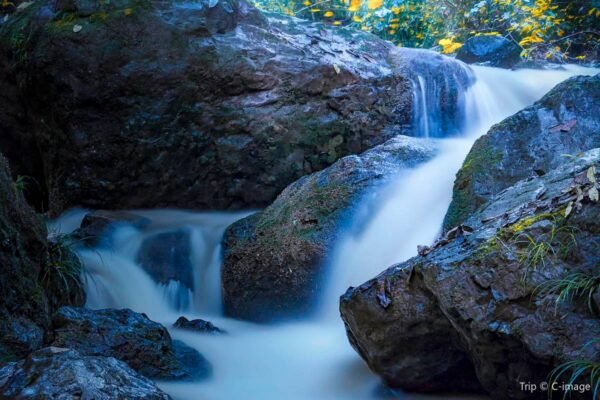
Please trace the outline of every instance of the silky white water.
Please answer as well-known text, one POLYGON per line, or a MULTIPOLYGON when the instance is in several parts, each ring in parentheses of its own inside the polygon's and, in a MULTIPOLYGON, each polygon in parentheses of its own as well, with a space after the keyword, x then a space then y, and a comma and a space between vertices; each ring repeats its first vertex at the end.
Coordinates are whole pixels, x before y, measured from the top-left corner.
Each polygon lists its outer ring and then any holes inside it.
MULTIPOLYGON (((175 399, 226 399, 295 400, 326 399, 380 399, 387 398, 424 399, 441 397, 401 394, 383 390, 378 377, 371 373, 349 344, 337 311, 339 297, 350 286, 356 286, 373 277, 390 265, 414 256, 417 244, 430 245, 439 233, 443 217, 450 201, 454 176, 475 139, 488 130, 491 125, 532 103, 561 81, 573 75, 598 73, 588 69, 573 67, 560 71, 519 70, 515 71, 474 67, 476 82, 466 93, 467 128, 461 138, 440 140, 440 151, 437 157, 415 169, 401 173, 388 185, 377 192, 377 208, 358 234, 354 228, 340 233, 339 242, 332 255, 328 288, 322 295, 321 313, 308 320, 270 326, 263 326, 222 317, 220 310, 220 239, 227 225, 247 214, 241 213, 197 213, 163 210, 141 212, 152 221, 151 226, 141 231, 124 225, 110 234, 111 246, 77 251, 86 266, 86 289, 89 308, 132 308, 169 327, 171 334, 201 352, 213 365, 213 377, 202 382, 158 383, 175 399), (164 285, 157 285, 136 262, 136 255, 144 239, 152 234, 179 228, 188 228, 192 251, 190 257, 194 270, 194 293, 190 293, 189 306, 185 311, 175 310, 175 300, 181 300, 182 290, 175 282, 164 285), (228 331, 228 335, 208 336, 171 328, 172 323, 181 315, 211 320, 217 326, 228 331)), ((68 233, 79 226, 85 210, 76 210, 65 215, 51 225, 50 230, 68 233)))

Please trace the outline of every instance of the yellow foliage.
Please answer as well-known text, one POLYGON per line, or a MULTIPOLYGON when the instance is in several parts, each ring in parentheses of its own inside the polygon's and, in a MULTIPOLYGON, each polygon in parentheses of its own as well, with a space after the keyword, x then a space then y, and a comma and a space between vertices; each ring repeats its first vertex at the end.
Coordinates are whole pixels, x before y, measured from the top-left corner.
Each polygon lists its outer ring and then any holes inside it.
POLYGON ((371 9, 376 9, 380 8, 383 4, 383 0, 368 0, 368 8, 371 9))
POLYGON ((327 11, 324 13, 324 17, 333 17, 334 15, 335 14, 331 11, 327 11))
POLYGON ((349 11, 354 12, 358 11, 360 9, 361 5, 361 0, 350 0, 350 5, 348 9, 349 11))
POLYGON ((455 52, 460 48, 462 47, 462 43, 456 42, 454 42, 454 38, 447 38, 439 40, 439 44, 442 48, 442 53, 445 54, 450 54, 455 52))

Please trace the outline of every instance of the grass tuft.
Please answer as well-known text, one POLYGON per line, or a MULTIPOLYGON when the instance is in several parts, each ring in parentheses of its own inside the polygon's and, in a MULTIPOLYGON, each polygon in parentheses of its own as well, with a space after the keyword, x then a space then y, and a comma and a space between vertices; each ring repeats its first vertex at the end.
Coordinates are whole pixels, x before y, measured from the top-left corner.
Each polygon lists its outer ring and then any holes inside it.
POLYGON ((600 286, 600 272, 595 274, 580 272, 574 272, 566 275, 561 278, 550 280, 540 285, 534 290, 534 294, 541 295, 541 296, 550 294, 557 295, 556 303, 557 307, 560 303, 567 302, 571 302, 577 299, 585 299, 589 309, 593 313, 593 296, 595 292, 600 286))

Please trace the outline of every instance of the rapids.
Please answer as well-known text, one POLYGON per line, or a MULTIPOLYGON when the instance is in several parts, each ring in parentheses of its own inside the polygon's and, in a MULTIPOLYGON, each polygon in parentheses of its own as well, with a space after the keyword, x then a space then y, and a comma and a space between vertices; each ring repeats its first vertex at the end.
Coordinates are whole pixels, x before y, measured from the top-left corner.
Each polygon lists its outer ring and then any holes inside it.
MULTIPOLYGON (((391 183, 378 191, 376 211, 370 215, 368 223, 339 234, 339 242, 331 258, 327 289, 322 295, 320 312, 312 318, 266 326, 230 319, 222 316, 219 277, 221 236, 228 225, 249 213, 204 213, 169 210, 141 211, 153 224, 143 232, 124 226, 111 231, 110 246, 77 250, 86 267, 85 282, 89 308, 132 308, 167 326, 174 337, 197 349, 213 364, 214 374, 210 379, 200 382, 159 382, 159 386, 176 399, 194 400, 199 399, 284 399, 288 400, 331 399, 382 399, 386 398, 427 399, 441 397, 398 393, 384 388, 377 376, 371 373, 349 344, 337 310, 339 296, 350 286, 355 286, 376 275, 389 266, 416 255, 416 246, 431 244, 439 233, 445 212, 450 202, 454 177, 473 142, 494 124, 532 103, 558 83, 576 74, 592 74, 596 71, 568 65, 564 70, 543 71, 526 69, 513 71, 483 67, 472 67, 476 81, 465 93, 465 126, 461 136, 440 140, 442 150, 437 157, 415 169, 401 174, 391 183), (148 235, 176 228, 185 228, 191 232, 192 263, 195 267, 194 292, 183 290, 175 281, 165 285, 157 285, 135 261, 135 256, 142 242, 148 235), (181 315, 206 319, 230 333, 220 336, 206 336, 175 329, 170 326, 181 315)), ((72 210, 50 224, 50 231, 70 232, 78 226, 86 210, 72 210)), ((418 83, 424 113, 428 113, 425 93, 435 93, 427 89, 427 81, 420 77, 418 83)), ((425 118, 422 123, 428 130, 433 122, 425 118)), ((466 399, 465 395, 447 398, 466 399)))

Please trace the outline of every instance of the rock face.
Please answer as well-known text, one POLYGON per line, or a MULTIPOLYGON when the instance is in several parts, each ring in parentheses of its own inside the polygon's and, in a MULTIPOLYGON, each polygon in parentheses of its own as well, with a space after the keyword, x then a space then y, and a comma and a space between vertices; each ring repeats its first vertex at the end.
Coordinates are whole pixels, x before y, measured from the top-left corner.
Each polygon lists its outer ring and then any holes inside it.
POLYGON ((456 58, 467 63, 474 63, 483 64, 495 67, 511 68, 521 61, 520 55, 521 51, 520 47, 512 41, 501 36, 495 36, 482 35, 469 38, 461 48, 457 52, 456 58))
POLYGON ((468 216, 482 205, 519 180, 532 176, 542 176, 565 161, 565 155, 575 156, 584 151, 600 146, 600 121, 595 110, 600 109, 600 74, 592 77, 575 77, 558 85, 538 102, 496 125, 485 135, 478 139, 467 157, 463 166, 457 175, 452 202, 445 218, 444 227, 446 231, 462 223, 468 216))
POLYGON ((222 269, 222 284, 225 312, 233 317, 258 321, 267 321, 305 314, 311 310, 320 288, 323 263, 335 240, 335 233, 352 213, 359 200, 384 181, 403 169, 429 160, 436 152, 435 143, 426 140, 403 137, 397 137, 359 156, 347 156, 323 171, 304 177, 286 188, 274 202, 263 211, 252 215, 235 223, 228 228, 224 236, 224 261, 222 269))
POLYGON ((55 328, 53 346, 71 348, 84 355, 97 356, 110 356, 126 362, 133 369, 150 378, 165 379, 185 379, 206 377, 210 372, 210 365, 199 353, 180 342, 173 342, 167 330, 159 324, 150 320, 145 316, 127 309, 121 310, 89 310, 81 308, 62 307, 52 320, 55 328))
POLYGON ((0 369, 0 397, 8 399, 39 399, 43 398, 62 399, 91 399, 100 400, 121 399, 144 400, 170 400, 169 396, 158 388, 152 381, 139 375, 124 363, 111 357, 91 356, 84 356, 73 350, 51 347, 36 351, 22 361, 10 363, 0 369))
POLYGON ((551 370, 559 364, 579 359, 597 361, 600 345, 591 341, 600 331, 600 321, 589 308, 586 299, 577 297, 571 302, 560 302, 555 284, 562 279, 575 273, 593 276, 599 258, 600 232, 600 204, 589 199, 588 192, 594 185, 585 177, 591 166, 600 165, 600 149, 594 149, 573 161, 569 160, 544 176, 518 182, 467 220, 461 234, 441 241, 437 245, 405 263, 392 267, 377 277, 357 288, 350 288, 341 300, 340 309, 351 343, 373 370, 381 375, 389 385, 416 390, 445 390, 464 389, 454 378, 459 364, 463 375, 474 370, 481 385, 495 399, 527 399, 530 394, 521 390, 519 382, 540 382, 546 380, 551 370), (578 187, 585 193, 580 210, 564 218, 566 205, 576 200, 578 187), (471 369, 464 369, 465 360, 470 360, 471 369), (546 252, 535 253, 544 245, 546 252))
POLYGON ((50 315, 56 307, 66 304, 80 305, 86 300, 79 284, 78 275, 73 276, 68 273, 73 267, 78 274, 80 265, 68 248, 58 243, 48 243, 46 239, 46 227, 23 198, 21 183, 13 182, 6 159, 0 153, 0 294, 0 359, 0 363, 18 359, 41 347, 46 333, 50 326, 50 315))
POLYGON ((1 150, 12 156, 21 173, 41 179, 53 214, 73 206, 126 209, 167 206, 190 208, 238 208, 266 206, 287 185, 302 176, 322 169, 344 155, 357 154, 400 133, 413 133, 413 86, 415 65, 428 64, 431 85, 442 89, 436 106, 445 117, 444 127, 462 123, 457 100, 471 79, 461 63, 428 51, 402 50, 367 33, 331 28, 286 17, 264 16, 242 0, 222 0, 210 9, 207 2, 145 2, 134 0, 96 3, 78 1, 38 2, 11 17, 0 28, 0 49, 3 79, 0 109, 1 150), (23 153, 30 154, 33 161, 20 162, 23 153))

